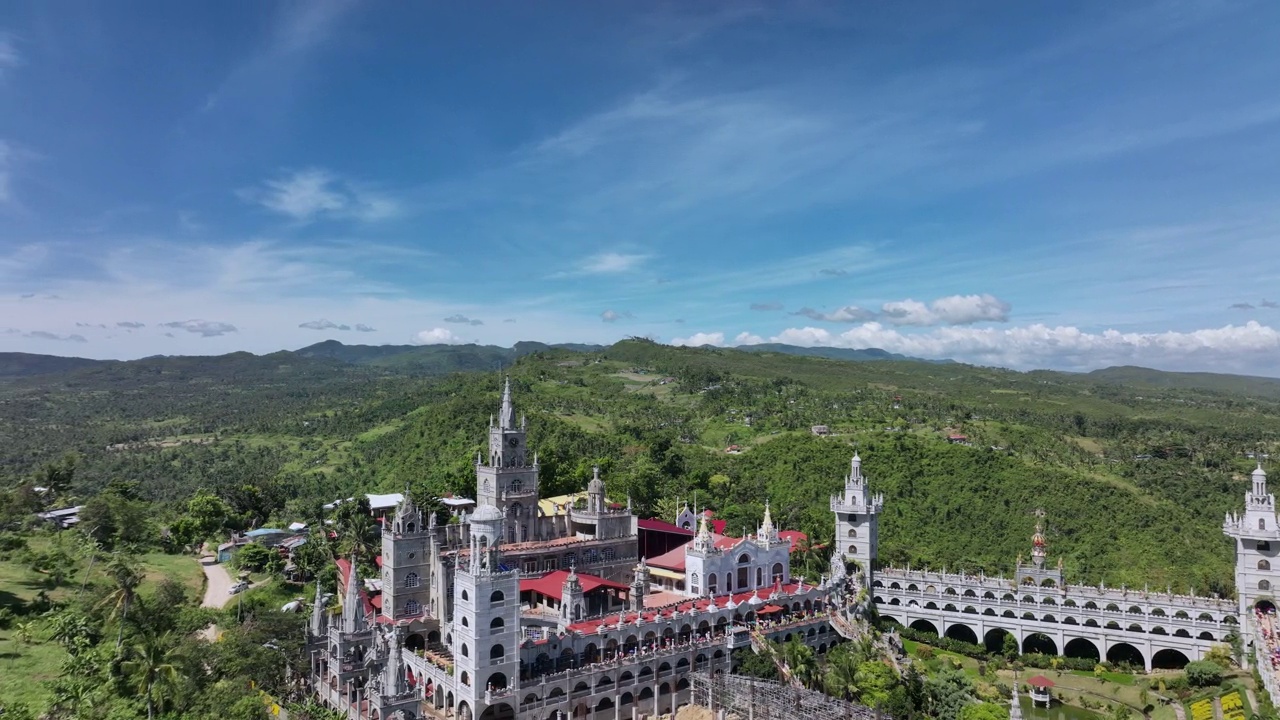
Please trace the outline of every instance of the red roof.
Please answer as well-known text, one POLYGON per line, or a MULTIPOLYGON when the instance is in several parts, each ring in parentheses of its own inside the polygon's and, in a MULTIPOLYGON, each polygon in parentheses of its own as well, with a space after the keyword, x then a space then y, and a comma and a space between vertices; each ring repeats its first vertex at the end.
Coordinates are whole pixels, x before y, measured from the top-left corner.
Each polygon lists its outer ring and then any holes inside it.
MULTIPOLYGON (((713 601, 705 598, 699 598, 668 606, 655 608, 644 608, 643 617, 646 622, 650 622, 660 617, 669 617, 677 610, 682 613, 707 611, 713 601)), ((601 626, 608 627, 617 627, 619 614, 615 613, 594 619, 568 625, 567 630, 586 634, 597 632, 601 626)), ((783 585, 777 584, 772 588, 762 588, 760 597, 765 598, 777 591, 782 596, 794 595, 800 588, 799 582, 783 585)), ((742 607, 743 613, 754 609, 748 602, 758 591, 750 591, 731 595, 735 604, 742 607)), ((726 608, 730 595, 720 595, 713 599, 717 608, 726 608)), ((623 622, 631 624, 635 623, 638 616, 633 612, 627 612, 623 622)), ((772 607, 782 611, 782 607, 765 604, 758 613, 772 607)), ((805 590, 813 588, 810 584, 805 590)))
POLYGON ((655 519, 638 519, 637 524, 639 529, 692 536, 695 534, 692 530, 681 528, 673 524, 663 521, 655 519))
MULTIPOLYGON (((686 550, 692 545, 691 541, 662 554, 646 560, 649 565, 669 570, 682 572, 686 569, 685 560, 686 550)), ((800 541, 807 540, 807 535, 799 531, 780 531, 778 534, 780 539, 789 543, 791 551, 795 551, 799 546, 800 541)), ((718 533, 712 533, 715 547, 724 550, 730 550, 745 539, 725 536, 718 533)), ((723 526, 724 521, 714 521, 723 526)))
POLYGON ((1036 675, 1027 680, 1028 684, 1035 687, 1044 688, 1054 687, 1055 683, 1053 681, 1042 675, 1036 675))
MULTIPOLYGON (((539 578, 520 581, 520 592, 533 591, 557 600, 561 598, 561 593, 564 582, 570 572, 562 570, 556 570, 548 573, 539 578)), ((611 588, 621 590, 629 590, 628 586, 592 575, 579 573, 577 576, 585 594, 601 588, 611 588)))

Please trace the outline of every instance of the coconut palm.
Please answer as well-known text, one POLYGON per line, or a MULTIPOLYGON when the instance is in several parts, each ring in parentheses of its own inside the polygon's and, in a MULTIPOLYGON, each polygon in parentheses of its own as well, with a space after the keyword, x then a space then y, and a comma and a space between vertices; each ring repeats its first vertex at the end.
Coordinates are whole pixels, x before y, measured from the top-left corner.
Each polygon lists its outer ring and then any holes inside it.
POLYGON ((827 656, 826 671, 823 677, 823 686, 826 693, 831 696, 847 700, 856 700, 860 693, 858 672, 859 660, 855 653, 847 651, 843 645, 837 647, 827 656))
POLYGON ((144 636, 140 642, 134 644, 129 651, 129 659, 120 664, 122 671, 132 679, 135 689, 146 701, 148 719, 152 720, 158 706, 162 711, 166 693, 175 683, 178 676, 177 669, 173 661, 174 651, 167 634, 162 636, 144 636))
POLYGON ((100 605, 110 605, 109 618, 119 620, 119 626, 116 647, 118 653, 123 643, 123 629, 131 606, 136 598, 136 590, 142 579, 142 574, 136 562, 129 556, 115 553, 111 561, 107 566, 107 573, 113 580, 115 588, 101 601, 100 605))
POLYGON ((792 676, 807 687, 812 686, 817 675, 817 667, 813 650, 803 643, 794 639, 783 646, 783 660, 792 676))

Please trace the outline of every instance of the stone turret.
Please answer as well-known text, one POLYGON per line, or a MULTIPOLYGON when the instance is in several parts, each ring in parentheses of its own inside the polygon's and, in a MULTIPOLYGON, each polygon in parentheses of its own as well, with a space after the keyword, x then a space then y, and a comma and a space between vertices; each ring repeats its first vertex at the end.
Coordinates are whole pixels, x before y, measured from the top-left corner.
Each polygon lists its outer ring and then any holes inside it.
POLYGON ((644 609, 645 597, 648 593, 650 584, 650 575, 646 560, 642 557, 640 561, 634 568, 634 577, 630 589, 630 596, 631 610, 638 613, 644 609))
POLYGON ((585 602, 583 589, 576 573, 576 566, 571 564, 569 573, 562 584, 560 613, 562 625, 567 625, 580 620, 585 616, 586 612, 585 602))
POLYGON ((770 506, 767 499, 762 523, 757 532, 757 541, 759 545, 767 548, 780 542, 780 538, 771 518, 770 506))
POLYGON ((605 489, 604 484, 599 475, 599 466, 593 467, 593 479, 588 483, 587 493, 588 497, 587 502, 587 512, 592 513, 603 513, 605 510, 605 489))
POLYGON ((692 545, 692 552, 704 555, 709 555, 719 552, 714 543, 714 539, 709 529, 708 522, 705 514, 701 514, 700 519, 699 528, 692 545))

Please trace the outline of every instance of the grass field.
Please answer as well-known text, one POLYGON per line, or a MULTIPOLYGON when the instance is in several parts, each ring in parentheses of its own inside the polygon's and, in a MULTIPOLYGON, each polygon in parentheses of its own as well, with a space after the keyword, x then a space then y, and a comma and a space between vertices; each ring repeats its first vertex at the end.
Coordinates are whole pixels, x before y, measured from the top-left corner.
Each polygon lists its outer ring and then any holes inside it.
MULTIPOLYGON (((0 704, 20 702, 36 709, 44 707, 49 694, 43 682, 57 678, 65 652, 59 645, 45 642, 46 634, 41 617, 26 615, 14 618, 7 629, 0 630, 0 704), (25 623, 29 637, 23 637, 19 623, 25 623)), ((79 591, 88 562, 73 555, 61 583, 54 584, 49 575, 35 571, 15 558, 0 561, 0 607, 16 608, 31 602, 43 591, 53 602, 70 597, 79 591)), ((202 594, 204 577, 198 562, 190 556, 149 553, 139 557, 145 575, 138 591, 143 596, 151 594, 165 577, 176 579, 187 589, 189 596, 198 601, 202 594)), ((29 539, 28 546, 35 552, 46 552, 59 542, 70 548, 70 536, 39 535, 29 539)), ((100 557, 90 578, 91 587, 107 582, 100 571, 104 560, 100 557)))

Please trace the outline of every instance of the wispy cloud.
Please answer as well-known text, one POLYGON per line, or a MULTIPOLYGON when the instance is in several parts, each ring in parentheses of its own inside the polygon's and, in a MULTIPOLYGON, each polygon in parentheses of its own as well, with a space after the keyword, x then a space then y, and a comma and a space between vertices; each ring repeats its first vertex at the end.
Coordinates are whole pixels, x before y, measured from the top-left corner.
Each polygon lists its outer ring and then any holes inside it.
POLYGON ((237 193, 243 200, 254 203, 300 222, 310 222, 322 218, 373 221, 385 220, 396 216, 400 211, 399 203, 390 197, 358 186, 325 169, 312 168, 292 172, 280 177, 264 181, 261 186, 243 189, 237 193))
POLYGON ((818 271, 819 275, 830 277, 843 277, 849 274, 847 270, 834 268, 823 268, 818 271))
POLYGON ((376 332, 376 328, 362 323, 357 323, 355 326, 355 331, 364 333, 376 332))
POLYGON ((194 320, 177 321, 162 323, 162 326, 181 330, 205 337, 215 337, 239 331, 236 326, 224 322, 193 319, 194 320))
POLYGON ((300 328, 315 330, 329 330, 348 331, 352 329, 349 325, 343 324, 335 323, 326 319, 320 319, 301 323, 297 326, 300 328))
POLYGON ((1264 299, 1260 301, 1260 306, 1263 308, 1273 309, 1280 308, 1280 303, 1270 300, 1264 299))
POLYGON ((34 339, 65 342, 86 343, 87 339, 83 336, 78 334, 71 334, 63 335, 45 331, 37 330, 24 333, 23 337, 34 339))
POLYGON ((0 30, 0 80, 3 80, 7 72, 21 65, 23 61, 18 49, 18 41, 16 36, 3 30, 0 30))
POLYGON ((602 312, 600 315, 602 321, 608 323, 613 323, 619 320, 628 320, 634 317, 630 311, 621 311, 621 312, 610 309, 602 312))
POLYGON ((466 324, 474 326, 479 326, 484 325, 483 321, 479 319, 469 318, 461 314, 457 314, 443 318, 444 322, 459 324, 466 324))
POLYGON ((145 323, 133 321, 122 321, 115 324, 118 327, 129 329, 138 329, 146 327, 145 323))
POLYGON ((1228 309, 1243 310, 1251 310, 1256 309, 1254 305, 1250 303, 1244 302, 1240 302, 1229 305, 1228 309))
POLYGON ((559 279, 592 276, 621 274, 637 270, 651 257, 643 254, 634 254, 615 252, 607 252, 592 255, 579 260, 571 269, 558 271, 550 275, 547 279, 559 279))
POLYGON ((749 310, 765 312, 778 311, 782 310, 784 306, 781 303, 773 302, 767 303, 753 303, 749 306, 749 310))

